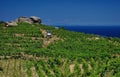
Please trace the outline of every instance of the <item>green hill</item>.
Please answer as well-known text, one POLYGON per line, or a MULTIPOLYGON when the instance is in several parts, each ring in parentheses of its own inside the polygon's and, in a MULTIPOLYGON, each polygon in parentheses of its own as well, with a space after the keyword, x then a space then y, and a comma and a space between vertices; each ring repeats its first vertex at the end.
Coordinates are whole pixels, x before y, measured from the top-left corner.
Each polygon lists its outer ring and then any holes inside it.
POLYGON ((49 26, 40 24, 31 24, 33 25, 26 23, 19 23, 18 26, 12 27, 4 27, 4 24, 1 23, 0 26, 0 77, 120 77, 120 39, 118 38, 110 38, 102 37, 97 35, 81 33, 76 32, 68 31, 62 28, 57 29, 54 27, 49 26), (46 31, 48 30, 52 32, 52 37, 50 38, 46 37, 46 31))

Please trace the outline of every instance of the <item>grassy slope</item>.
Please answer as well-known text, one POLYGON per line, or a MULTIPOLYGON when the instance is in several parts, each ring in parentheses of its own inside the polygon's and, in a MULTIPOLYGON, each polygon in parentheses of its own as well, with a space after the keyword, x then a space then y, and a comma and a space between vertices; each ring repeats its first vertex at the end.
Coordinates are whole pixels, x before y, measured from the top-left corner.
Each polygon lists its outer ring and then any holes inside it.
POLYGON ((13 61, 14 65, 11 67, 16 66, 16 68, 13 68, 15 74, 11 74, 10 77, 15 76, 16 76, 17 73, 20 77, 24 75, 26 77, 33 77, 34 73, 36 77, 40 76, 45 77, 45 76, 52 77, 81 77, 81 76, 85 77, 89 76, 90 77, 107 77, 107 76, 111 77, 115 77, 120 75, 120 39, 116 38, 109 38, 101 37, 96 35, 80 33, 67 31, 63 29, 56 29, 53 27, 42 25, 38 25, 36 24, 32 25, 25 23, 20 23, 19 26, 15 27, 9 27, 7 28, 0 26, 0 49, 1 67, 6 70, 3 72, 0 71, 1 76, 5 76, 9 75, 8 72, 10 72, 10 68, 9 64, 13 61), (55 39, 45 38, 44 34, 42 34, 43 29, 44 30, 51 30, 53 34, 53 37, 57 37, 59 39, 55 39), (50 42, 47 46, 43 46, 45 42, 50 42), (29 72, 33 72, 32 68, 35 68, 36 72, 32 73, 29 72), (16 65, 17 62, 20 66, 20 68, 16 65), (21 70, 24 68, 26 71, 21 70), (6 62, 7 60, 8 64, 7 66, 6 62), (20 72, 23 74, 19 74, 18 72, 20 72), (19 70, 20 69, 20 71, 16 71, 14 70, 19 70), (18 60, 16 62, 15 58, 16 59, 18 60), (26 67, 23 66, 26 65, 26 67), (3 64, 5 63, 6 65, 3 64))

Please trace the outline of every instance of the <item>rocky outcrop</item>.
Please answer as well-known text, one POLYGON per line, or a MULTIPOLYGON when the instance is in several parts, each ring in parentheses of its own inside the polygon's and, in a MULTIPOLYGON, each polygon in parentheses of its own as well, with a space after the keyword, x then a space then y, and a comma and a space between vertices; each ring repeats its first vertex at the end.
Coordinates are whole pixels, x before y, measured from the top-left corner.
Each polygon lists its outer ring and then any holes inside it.
POLYGON ((37 23, 39 24, 43 22, 42 21, 39 17, 33 16, 32 16, 29 18, 26 17, 26 16, 22 16, 18 18, 14 21, 8 22, 6 22, 6 26, 17 26, 18 24, 18 23, 22 22, 26 22, 30 24, 37 23))
POLYGON ((31 16, 30 19, 33 23, 41 23, 42 22, 40 18, 35 16, 31 16))
POLYGON ((25 22, 29 20, 27 17, 23 16, 21 17, 20 17, 17 19, 19 23, 20 22, 25 22))
POLYGON ((6 22, 6 26, 8 27, 9 26, 17 26, 18 25, 17 22, 13 21, 9 22, 6 22))

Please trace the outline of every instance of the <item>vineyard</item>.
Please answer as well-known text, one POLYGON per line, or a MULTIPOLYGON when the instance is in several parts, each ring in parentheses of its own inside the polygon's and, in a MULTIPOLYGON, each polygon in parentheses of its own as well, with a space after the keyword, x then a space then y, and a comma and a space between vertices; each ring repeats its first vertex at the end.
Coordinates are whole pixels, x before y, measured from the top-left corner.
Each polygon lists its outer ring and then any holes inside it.
POLYGON ((66 29, 62 28, 57 29, 54 27, 49 26, 41 24, 31 24, 33 25, 26 23, 19 23, 19 25, 14 27, 5 27, 4 24, 0 23, 0 77, 120 77, 120 38, 114 37, 105 37, 97 35, 81 33, 74 32, 65 30, 66 29), (45 34, 46 30, 50 30, 52 32, 52 36, 51 38, 47 38, 45 34))

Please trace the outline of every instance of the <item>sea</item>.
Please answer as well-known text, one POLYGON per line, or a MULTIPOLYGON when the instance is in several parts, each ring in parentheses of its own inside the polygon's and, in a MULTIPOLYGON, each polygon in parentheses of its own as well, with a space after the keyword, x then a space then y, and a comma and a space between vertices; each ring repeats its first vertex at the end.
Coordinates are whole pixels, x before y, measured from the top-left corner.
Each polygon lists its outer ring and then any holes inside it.
POLYGON ((118 26, 74 26, 76 25, 72 26, 67 26, 69 25, 65 26, 57 26, 59 27, 63 27, 68 30, 70 31, 81 32, 89 34, 93 34, 107 37, 116 37, 120 38, 120 26, 116 25, 118 26))

